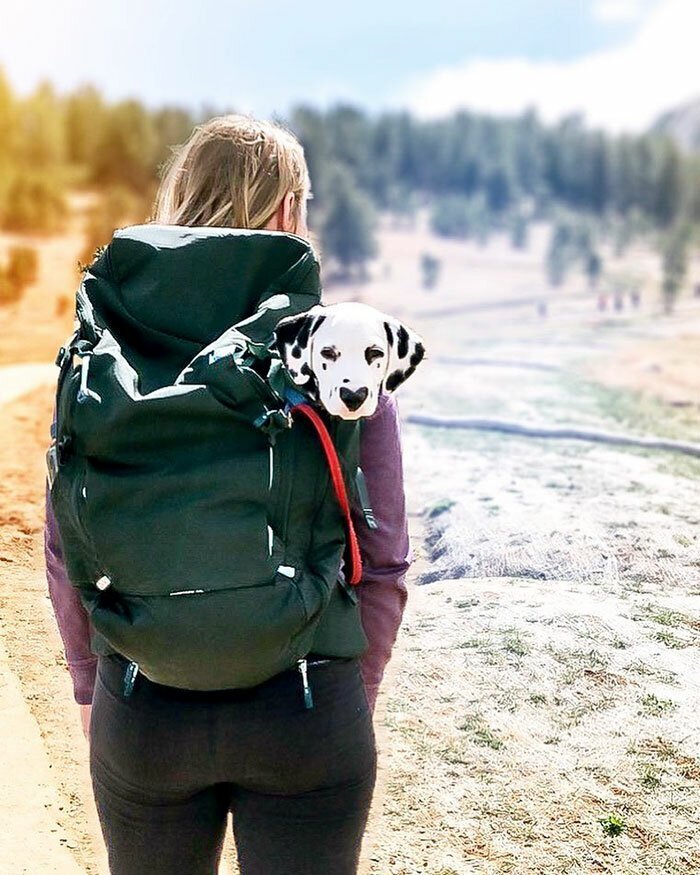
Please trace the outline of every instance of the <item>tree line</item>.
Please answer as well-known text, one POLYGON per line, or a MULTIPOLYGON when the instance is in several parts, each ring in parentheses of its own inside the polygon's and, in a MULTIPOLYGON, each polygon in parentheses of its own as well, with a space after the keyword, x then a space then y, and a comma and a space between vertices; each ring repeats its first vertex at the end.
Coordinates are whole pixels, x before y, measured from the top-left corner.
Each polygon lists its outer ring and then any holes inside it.
MULTIPOLYGON (((563 241, 559 251, 550 253, 550 275, 555 281, 573 258, 583 259, 595 272, 598 256, 593 244, 583 254, 572 249, 571 240, 611 235, 625 243, 639 234, 656 233, 676 252, 691 242, 700 223, 700 156, 684 154, 672 140, 658 133, 616 136, 587 128, 580 116, 571 116, 554 125, 545 125, 531 109, 514 118, 496 118, 463 110, 439 121, 420 121, 405 111, 370 114, 353 106, 339 105, 323 111, 309 106, 295 107, 282 121, 298 134, 305 148, 314 187, 311 216, 325 252, 344 271, 360 270, 374 251, 374 217, 379 209, 408 222, 420 205, 430 208, 433 232, 446 236, 484 240, 494 230, 508 230, 514 246, 526 245, 528 224, 536 219, 564 223, 552 239, 563 241), (595 228, 595 234, 566 231, 574 216, 595 228)), ((150 109, 136 99, 108 103, 96 88, 87 85, 61 96, 45 81, 26 97, 17 97, 0 69, 0 227, 10 230, 49 232, 60 227, 65 215, 65 194, 71 187, 93 187, 109 193, 93 222, 95 243, 121 219, 146 220, 157 185, 159 170, 173 145, 184 141, 196 124, 220 112, 213 107, 203 107, 199 113, 177 105, 150 109)))

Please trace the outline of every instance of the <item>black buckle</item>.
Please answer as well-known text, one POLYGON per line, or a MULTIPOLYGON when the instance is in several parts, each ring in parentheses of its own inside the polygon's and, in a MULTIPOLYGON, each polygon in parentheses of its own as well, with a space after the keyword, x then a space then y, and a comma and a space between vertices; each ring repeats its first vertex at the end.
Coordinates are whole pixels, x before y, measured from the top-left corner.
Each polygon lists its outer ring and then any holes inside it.
POLYGON ((61 346, 55 359, 55 363, 59 368, 63 367, 69 354, 69 349, 65 346, 61 346))
POLYGON ((59 466, 63 465, 69 459, 73 449, 73 439, 71 435, 64 435, 56 444, 56 458, 59 466))

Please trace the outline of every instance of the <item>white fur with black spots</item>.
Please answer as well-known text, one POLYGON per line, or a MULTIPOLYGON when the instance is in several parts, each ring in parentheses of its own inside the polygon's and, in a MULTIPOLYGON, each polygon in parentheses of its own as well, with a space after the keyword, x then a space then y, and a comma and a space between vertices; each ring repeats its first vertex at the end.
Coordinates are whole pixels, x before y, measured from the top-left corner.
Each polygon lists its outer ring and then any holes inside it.
POLYGON ((367 305, 355 302, 345 302, 326 306, 318 305, 303 313, 282 319, 275 330, 276 344, 284 365, 295 384, 308 396, 321 404, 332 415, 351 420, 369 416, 375 412, 381 390, 392 392, 410 376, 424 357, 425 351, 421 337, 398 320, 367 305))

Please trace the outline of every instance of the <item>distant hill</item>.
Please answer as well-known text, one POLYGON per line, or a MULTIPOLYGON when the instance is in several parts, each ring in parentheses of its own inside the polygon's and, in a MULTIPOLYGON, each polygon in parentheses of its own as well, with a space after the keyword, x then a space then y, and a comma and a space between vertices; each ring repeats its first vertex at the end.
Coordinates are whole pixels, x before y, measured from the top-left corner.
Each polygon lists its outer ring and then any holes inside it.
POLYGON ((700 97, 664 114, 654 123, 652 130, 668 134, 683 148, 690 151, 700 151, 700 97))

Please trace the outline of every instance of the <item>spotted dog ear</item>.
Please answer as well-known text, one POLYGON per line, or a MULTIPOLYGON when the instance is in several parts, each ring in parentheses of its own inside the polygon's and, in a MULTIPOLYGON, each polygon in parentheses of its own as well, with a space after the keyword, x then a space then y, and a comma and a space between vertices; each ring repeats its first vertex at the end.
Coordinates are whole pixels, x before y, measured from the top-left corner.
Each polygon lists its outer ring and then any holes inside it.
POLYGON ((311 367, 312 336, 327 317, 321 313, 322 307, 318 305, 306 312, 285 318, 279 321, 274 331, 275 342, 283 364, 295 384, 309 388, 315 389, 316 379, 311 367))
POLYGON ((386 317, 383 323, 387 341, 387 367, 384 380, 384 386, 387 392, 392 392, 412 374, 425 355, 425 348, 421 337, 402 323, 392 317, 386 317))

